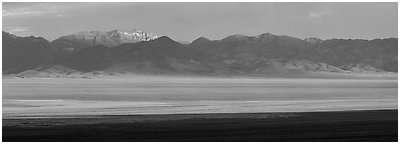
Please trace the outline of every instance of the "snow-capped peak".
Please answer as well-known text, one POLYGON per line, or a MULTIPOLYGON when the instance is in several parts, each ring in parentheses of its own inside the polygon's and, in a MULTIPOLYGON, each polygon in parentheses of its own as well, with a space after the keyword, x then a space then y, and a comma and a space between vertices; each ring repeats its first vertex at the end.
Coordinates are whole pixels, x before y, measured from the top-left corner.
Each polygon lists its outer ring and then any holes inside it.
POLYGON ((64 39, 76 41, 92 45, 102 45, 110 47, 116 46, 125 43, 134 43, 142 41, 148 41, 153 40, 158 38, 159 36, 155 35, 151 33, 148 33, 135 29, 131 31, 116 30, 112 30, 107 32, 97 31, 92 31, 78 32, 78 33, 66 36, 60 37, 60 39, 64 39))

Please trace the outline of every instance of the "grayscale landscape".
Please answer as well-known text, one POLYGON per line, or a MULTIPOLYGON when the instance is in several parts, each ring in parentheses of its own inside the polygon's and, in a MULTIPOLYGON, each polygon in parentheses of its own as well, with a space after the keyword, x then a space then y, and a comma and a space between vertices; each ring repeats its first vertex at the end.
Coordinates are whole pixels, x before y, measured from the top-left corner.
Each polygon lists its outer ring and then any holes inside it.
MULTIPOLYGON (((214 31, 223 38, 217 38, 212 34, 213 40, 202 36, 192 40, 170 38, 175 37, 185 38, 176 34, 164 35, 147 32, 132 28, 133 30, 107 29, 99 30, 87 29, 83 31, 56 32, 59 37, 51 37, 52 33, 40 28, 40 33, 30 27, 26 30, 17 29, 13 24, 32 21, 38 23, 33 17, 45 20, 64 17, 64 13, 59 13, 58 17, 47 17, 56 12, 29 14, 29 10, 37 9, 45 11, 53 8, 79 11, 88 6, 93 6, 93 12, 106 5, 99 3, 3 3, 2 62, 2 103, 3 141, 74 141, 96 141, 100 142, 115 141, 205 141, 284 141, 288 142, 309 141, 397 141, 398 78, 397 3, 348 3, 311 3, 307 5, 318 7, 325 4, 333 9, 345 8, 350 11, 367 11, 381 7, 393 9, 397 16, 389 18, 396 20, 394 28, 382 30, 394 33, 390 35, 380 36, 353 32, 370 38, 299 38, 292 36, 269 33, 260 28, 255 35, 229 34, 232 30, 214 31), (356 6, 355 10, 349 10, 347 6, 356 6), (35 35, 26 36, 26 31, 35 35), (19 9, 28 11, 20 14, 19 9)), ((189 7, 198 6, 224 13, 218 8, 234 12, 238 7, 253 5, 253 11, 259 11, 257 3, 248 3, 241 5, 237 3, 177 3, 176 7, 184 4, 189 7)), ((293 3, 284 4, 274 3, 261 3, 259 9, 267 6, 289 8, 298 5, 307 11, 306 5, 293 3)), ((176 6, 169 3, 143 3, 144 7, 153 8, 153 4, 164 9, 176 6)), ((312 22, 326 15, 309 12, 304 22, 312 22)), ((111 9, 126 8, 130 4, 112 3, 111 9)), ((65 17, 82 18, 72 11, 65 17)), ((121 27, 125 24, 107 23, 113 27, 121 27)), ((197 33, 181 32, 191 37, 197 33)), ((238 27, 233 25, 239 32, 248 33, 238 27)), ((97 15, 89 12, 94 22, 97 15)), ((361 30, 369 30, 367 23, 361 30)), ((359 23, 350 17, 350 22, 359 23)), ((261 21, 255 14, 255 21, 261 21)), ((192 14, 200 14, 193 9, 192 14)), ((234 21, 244 17, 234 17, 234 21)), ((78 26, 69 26, 72 30, 78 26)), ((182 23, 178 19, 176 24, 182 23)))
POLYGON ((171 114, 194 113, 251 113, 274 112, 298 112, 321 111, 365 110, 386 109, 397 109, 397 81, 393 79, 307 79, 247 78, 172 77, 126 76, 124 77, 112 77, 88 79, 48 78, 3 79, 3 118, 38 117, 81 115, 121 115, 144 114, 171 114))

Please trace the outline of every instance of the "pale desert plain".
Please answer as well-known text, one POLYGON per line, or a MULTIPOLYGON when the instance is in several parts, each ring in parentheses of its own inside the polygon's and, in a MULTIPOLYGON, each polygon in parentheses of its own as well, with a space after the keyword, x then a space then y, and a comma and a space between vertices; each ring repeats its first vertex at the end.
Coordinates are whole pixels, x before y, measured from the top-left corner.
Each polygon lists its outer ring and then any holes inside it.
POLYGON ((3 111, 3 141, 10 141, 397 141, 397 74, 388 76, 366 75, 359 77, 291 78, 241 77, 210 77, 129 75, 107 76, 97 76, 86 79, 80 78, 13 78, 9 77, 3 78, 3 100, 2 105, 3 111))
POLYGON ((299 112, 322 111, 366 110, 387 109, 397 109, 397 82, 396 78, 352 79, 324 79, 302 78, 264 78, 238 77, 234 78, 222 77, 196 77, 156 76, 115 76, 113 77, 100 77, 89 79, 51 78, 21 78, 3 79, 3 118, 30 117, 59 115, 57 116, 80 115, 123 115, 146 114, 169 114, 192 113, 246 113, 277 112, 299 112))

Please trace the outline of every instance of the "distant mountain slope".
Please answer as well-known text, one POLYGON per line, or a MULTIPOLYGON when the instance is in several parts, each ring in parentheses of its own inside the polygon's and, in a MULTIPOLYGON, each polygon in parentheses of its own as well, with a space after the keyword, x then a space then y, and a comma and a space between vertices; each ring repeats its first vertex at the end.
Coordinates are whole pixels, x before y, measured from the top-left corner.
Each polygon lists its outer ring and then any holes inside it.
POLYGON ((340 66, 352 63, 360 63, 378 68, 384 70, 388 71, 397 72, 397 61, 398 43, 397 38, 390 38, 386 39, 365 40, 353 39, 355 40, 347 39, 336 39, 326 40, 314 46, 303 54, 303 57, 310 59, 310 60, 324 62, 336 66, 340 66))
POLYGON ((319 75, 323 73, 348 73, 355 74, 360 73, 377 74, 384 73, 388 71, 397 72, 397 38, 370 40, 344 40, 340 39, 324 40, 313 38, 304 40, 288 36, 276 36, 268 33, 256 36, 232 35, 220 40, 211 40, 201 37, 186 45, 175 41, 165 36, 150 40, 141 41, 133 43, 123 43, 117 46, 110 47, 102 45, 90 45, 79 50, 72 50, 60 49, 41 37, 18 37, 3 31, 3 73, 25 76, 37 76, 46 77, 46 74, 57 77, 80 77, 104 75, 111 75, 115 73, 165 74, 215 75, 251 75, 282 76, 319 75))
POLYGON ((216 40, 212 41, 205 38, 200 38, 192 42, 188 47, 195 49, 200 49, 207 53, 206 57, 203 59, 205 63, 209 63, 214 65, 218 65, 216 63, 227 66, 230 68, 241 71, 248 71, 248 70, 258 66, 261 62, 262 63, 266 62, 271 59, 286 60, 291 60, 296 58, 298 54, 309 49, 312 45, 303 40, 287 36, 278 36, 267 33, 260 35, 251 37, 242 35, 235 35, 229 36, 221 40, 216 40))
POLYGON ((60 38, 53 41, 52 44, 55 47, 66 50, 80 50, 86 47, 101 45, 108 47, 112 47, 117 46, 124 43, 134 43, 142 41, 148 41, 153 40, 159 37, 159 36, 151 34, 152 33, 146 33, 138 30, 128 31, 113 30, 108 32, 95 31, 81 32, 74 34, 69 35, 60 37, 60 38))
POLYGON ((18 73, 17 76, 22 77, 57 77, 70 75, 78 75, 82 73, 78 71, 77 71, 61 65, 55 65, 53 66, 48 66, 40 67, 33 69, 28 70, 18 73))
POLYGON ((48 41, 41 37, 35 37, 31 36, 27 37, 18 37, 12 34, 2 31, 2 39, 3 45, 2 43, 3 59, 3 73, 15 73, 45 65, 53 65, 61 62, 61 59, 66 56, 66 54, 56 49, 52 48, 48 41))
POLYGON ((357 40, 359 39, 349 40, 339 39, 323 40, 315 38, 310 38, 303 40, 287 36, 279 36, 267 33, 256 36, 232 35, 220 40, 209 40, 206 38, 201 38, 197 39, 187 46, 191 48, 196 49, 200 49, 206 52, 208 56, 203 59, 210 63, 220 63, 236 67, 243 67, 247 65, 257 63, 265 59, 279 59, 284 60, 305 59, 316 62, 321 62, 338 67, 350 63, 360 63, 388 71, 397 72, 397 38, 380 39, 370 40, 357 40))
POLYGON ((123 65, 129 67, 136 67, 135 70, 141 67, 136 66, 151 67, 155 69, 162 69, 174 71, 181 70, 194 70, 201 69, 205 66, 195 63, 203 56, 202 51, 194 49, 190 49, 183 45, 165 36, 164 36, 154 40, 135 43, 122 44, 122 45, 116 47, 110 48, 103 46, 96 46, 87 48, 75 53, 71 54, 66 61, 66 65, 79 70, 85 71, 102 70, 112 66, 115 67, 111 69, 128 70, 133 70, 132 68, 121 68, 122 64, 123 65), (118 65, 120 68, 115 68, 118 65))
POLYGON ((312 44, 319 44, 323 42, 323 40, 318 38, 313 37, 311 38, 305 38, 304 41, 305 41, 312 44))
POLYGON ((371 65, 357 64, 347 64, 340 67, 340 68, 347 71, 353 72, 372 73, 370 72, 377 73, 384 72, 386 71, 370 66, 371 65))

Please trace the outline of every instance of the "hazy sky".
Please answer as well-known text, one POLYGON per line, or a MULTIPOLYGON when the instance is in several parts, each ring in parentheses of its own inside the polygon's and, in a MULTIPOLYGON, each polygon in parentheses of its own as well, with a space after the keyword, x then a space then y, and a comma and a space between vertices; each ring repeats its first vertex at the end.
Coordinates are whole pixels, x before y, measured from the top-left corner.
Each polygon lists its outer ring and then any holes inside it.
POLYGON ((175 40, 191 41, 201 36, 213 39, 220 39, 232 34, 257 35, 268 32, 273 34, 294 36, 302 39, 308 37, 316 37, 324 39, 333 38, 358 38, 367 39, 397 37, 397 17, 397 3, 3 3, 2 17, 4 30, 19 36, 33 35, 42 36, 50 41, 61 36, 82 31, 98 30, 107 31, 115 29, 128 30, 136 29, 160 35, 166 35, 175 40))

